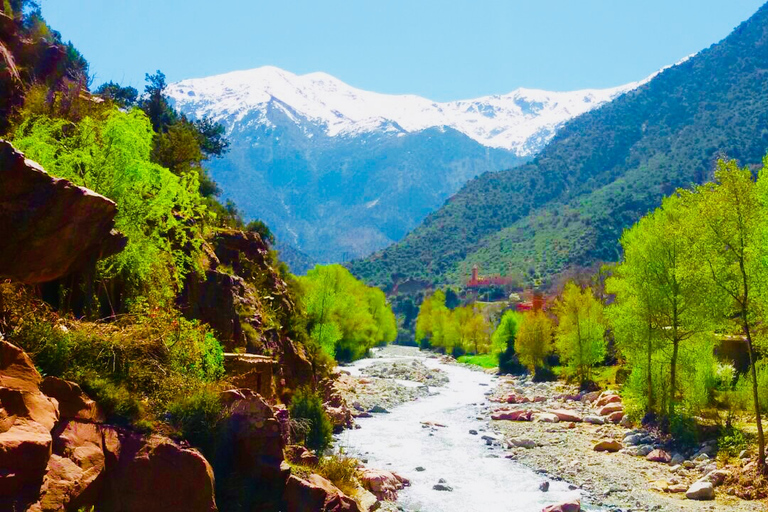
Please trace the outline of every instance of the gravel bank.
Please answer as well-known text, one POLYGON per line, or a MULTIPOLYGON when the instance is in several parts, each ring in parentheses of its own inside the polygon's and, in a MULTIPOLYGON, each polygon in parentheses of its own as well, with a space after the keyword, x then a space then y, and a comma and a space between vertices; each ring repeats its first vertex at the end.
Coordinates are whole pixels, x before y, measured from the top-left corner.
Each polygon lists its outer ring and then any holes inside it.
MULTIPOLYGON (((691 468, 655 462, 625 453, 594 452, 596 442, 611 439, 621 442, 630 429, 614 424, 595 425, 583 422, 573 423, 562 421, 555 423, 499 420, 490 422, 489 427, 505 443, 532 447, 511 447, 506 450, 507 457, 535 470, 542 475, 542 480, 565 480, 588 492, 590 496, 588 501, 595 505, 621 510, 700 511, 754 512, 767 509, 764 502, 746 501, 717 492, 716 501, 697 501, 685 499, 685 493, 671 493, 655 491, 651 487, 680 484, 686 486, 701 477, 705 469, 703 463, 691 468)), ((501 378, 494 394, 502 396, 510 392, 524 391, 545 401, 525 405, 529 408, 542 411, 568 408, 584 416, 591 412, 588 404, 563 399, 563 395, 576 394, 576 390, 565 387, 561 383, 535 384, 515 379, 501 378)), ((494 405, 485 409, 488 416, 499 407, 494 405)))

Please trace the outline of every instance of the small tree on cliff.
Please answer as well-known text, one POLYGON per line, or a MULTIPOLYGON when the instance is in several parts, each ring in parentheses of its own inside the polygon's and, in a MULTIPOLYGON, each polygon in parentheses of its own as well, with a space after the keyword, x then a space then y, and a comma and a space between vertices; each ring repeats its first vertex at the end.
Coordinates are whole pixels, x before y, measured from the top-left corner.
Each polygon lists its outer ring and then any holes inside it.
POLYGON ((289 410, 291 418, 295 420, 305 420, 307 424, 306 434, 299 441, 303 442, 305 446, 313 450, 320 454, 331 444, 333 428, 329 418, 323 407, 322 400, 318 393, 307 387, 303 387, 296 391, 292 398, 289 410))

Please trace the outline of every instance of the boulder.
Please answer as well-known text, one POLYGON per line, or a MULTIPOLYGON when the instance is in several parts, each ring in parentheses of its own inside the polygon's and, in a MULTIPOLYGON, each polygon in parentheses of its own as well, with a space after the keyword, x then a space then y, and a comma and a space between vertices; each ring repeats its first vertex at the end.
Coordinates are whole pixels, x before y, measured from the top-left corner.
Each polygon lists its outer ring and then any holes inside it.
POLYGON ((731 475, 731 472, 727 470, 714 470, 707 473, 707 474, 698 480, 701 482, 709 482, 715 487, 719 486, 724 482, 727 477, 731 475))
POLYGON ((607 420, 612 423, 617 424, 621 422, 623 420, 624 416, 624 412, 622 411, 617 411, 607 415, 607 420))
POLYGON ((508 444, 514 447, 520 447, 528 449, 534 448, 537 446, 536 442, 531 439, 527 438, 513 438, 508 440, 508 444))
POLYGON ((650 461, 663 463, 667 463, 671 462, 672 457, 669 453, 663 450, 659 449, 655 449, 649 453, 645 458, 650 461))
POLYGON ((399 490, 410 484, 408 480, 400 476, 395 473, 383 470, 370 469, 366 468, 361 471, 360 476, 360 480, 363 487, 373 493, 378 500, 387 501, 393 501, 397 500, 399 490))
POLYGON ((687 459, 682 454, 678 453, 673 453, 672 456, 670 463, 672 466, 676 466, 681 464, 687 459))
POLYGON ((325 410, 329 417, 335 433, 339 433, 346 428, 351 428, 354 424, 352 415, 350 410, 344 405, 337 407, 333 407, 326 404, 325 406, 325 410))
POLYGON ((583 420, 584 422, 592 424, 601 425, 605 423, 605 419, 601 417, 597 416, 585 416, 583 420))
POLYGON ((126 434, 121 437, 119 459, 114 467, 109 471, 103 487, 97 509, 111 510, 123 512, 167 512, 175 510, 207 512, 213 512, 217 510, 214 497, 214 483, 213 470, 205 458, 196 450, 182 447, 165 437, 157 435, 146 438, 133 434, 126 434))
POLYGON ((361 512, 359 505, 352 499, 347 496, 337 488, 329 481, 317 474, 311 474, 305 479, 292 474, 288 479, 284 493, 284 512, 361 512))
POLYGON ((35 500, 44 477, 52 449, 52 440, 49 429, 37 422, 24 418, 16 418, 11 427, 0 433, 0 510, 24 509, 24 504, 35 500))
POLYGON ((598 414, 601 416, 607 416, 615 412, 623 412, 623 406, 619 403, 613 403, 604 406, 599 410, 598 414))
POLYGON ((599 442, 593 447, 594 451, 603 452, 601 451, 611 452, 615 452, 619 451, 622 447, 621 442, 611 439, 607 439, 599 442))
POLYGON ((609 404, 616 403, 621 403, 621 397, 617 395, 603 395, 596 401, 595 406, 599 408, 609 404))
POLYGON ((572 501, 550 505, 543 508, 541 512, 581 512, 580 501, 576 500, 577 501, 572 501))
POLYGON ((516 411, 502 411, 496 412, 491 415, 491 420, 498 420, 521 421, 531 421, 532 411, 528 410, 518 410, 516 411))
POLYGON ((20 348, 6 341, 0 340, 0 387, 35 393, 39 392, 39 388, 42 378, 36 369, 30 357, 20 348))
POLYGON ((690 486, 686 492, 686 498, 694 500, 713 500, 715 496, 714 487, 710 482, 697 481, 690 486))
POLYGON ((581 397, 581 401, 586 403, 590 403, 595 401, 599 398, 600 394, 600 392, 599 391, 596 391, 592 392, 584 393, 581 397))
POLYGON ((258 480, 264 484, 264 489, 282 489, 288 476, 282 466, 284 443, 280 423, 269 406, 259 395, 248 389, 227 390, 222 395, 223 402, 228 405, 231 413, 222 428, 224 439, 222 444, 227 446, 228 468, 238 474, 258 480))
POLYGON ((28 160, 7 141, 0 140, 0 233, 0 276, 31 284, 52 281, 95 262, 98 258, 117 253, 125 247, 126 239, 113 230, 117 209, 114 202, 88 189, 76 186, 67 180, 51 178, 36 162, 28 160))
POLYGON ((533 415, 533 420, 537 422, 556 423, 560 421, 559 417, 555 414, 546 412, 538 413, 533 415))
POLYGON ((305 447, 300 445, 290 445, 285 448, 285 458, 289 463, 312 467, 318 464, 319 460, 317 456, 305 447))
POLYGON ((48 396, 57 400, 59 408, 59 414, 61 419, 74 419, 88 421, 96 423, 103 423, 105 419, 105 415, 95 402, 88 397, 82 390, 78 384, 60 379, 55 377, 48 376, 42 382, 40 388, 43 393, 48 396))
POLYGON ((112 428, 90 423, 86 423, 75 420, 68 420, 56 428, 54 443, 54 453, 50 458, 42 486, 39 500, 31 510, 52 511, 89 508, 97 502, 106 466, 104 443, 104 431, 112 428))
POLYGON ((563 409, 559 409, 550 411, 548 411, 552 414, 556 415, 560 421, 575 422, 582 422, 583 420, 582 416, 576 412, 571 410, 563 409))

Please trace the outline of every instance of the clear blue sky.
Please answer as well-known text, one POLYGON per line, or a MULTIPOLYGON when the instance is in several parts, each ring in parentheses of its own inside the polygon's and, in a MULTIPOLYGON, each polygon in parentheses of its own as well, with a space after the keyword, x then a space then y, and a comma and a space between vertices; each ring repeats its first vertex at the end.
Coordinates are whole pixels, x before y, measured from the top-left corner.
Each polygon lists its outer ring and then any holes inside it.
POLYGON ((71 40, 89 60, 96 84, 109 80, 143 89, 145 73, 160 69, 173 81, 271 64, 296 73, 325 71, 356 87, 387 93, 414 93, 441 101, 504 93, 520 86, 556 90, 614 86, 643 78, 650 73, 717 42, 758 9, 764 0, 274 0, 40 0, 44 16, 65 40, 71 40))

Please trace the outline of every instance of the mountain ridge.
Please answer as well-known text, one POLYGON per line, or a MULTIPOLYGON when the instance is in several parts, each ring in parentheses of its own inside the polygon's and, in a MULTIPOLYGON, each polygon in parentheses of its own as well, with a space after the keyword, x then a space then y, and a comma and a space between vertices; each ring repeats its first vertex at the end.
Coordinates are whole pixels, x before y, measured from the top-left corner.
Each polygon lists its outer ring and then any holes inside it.
POLYGON ((460 284, 472 266, 479 265, 483 272, 521 276, 529 282, 549 278, 571 266, 588 266, 599 261, 616 261, 619 252, 618 239, 624 230, 676 189, 709 179, 716 159, 724 153, 746 164, 758 164, 768 148, 768 13, 768 3, 722 41, 659 74, 649 82, 603 106, 568 122, 532 162, 506 171, 485 174, 468 183, 402 241, 367 258, 353 262, 350 267, 356 275, 380 286, 391 287, 399 280, 411 278, 441 284, 460 284))

